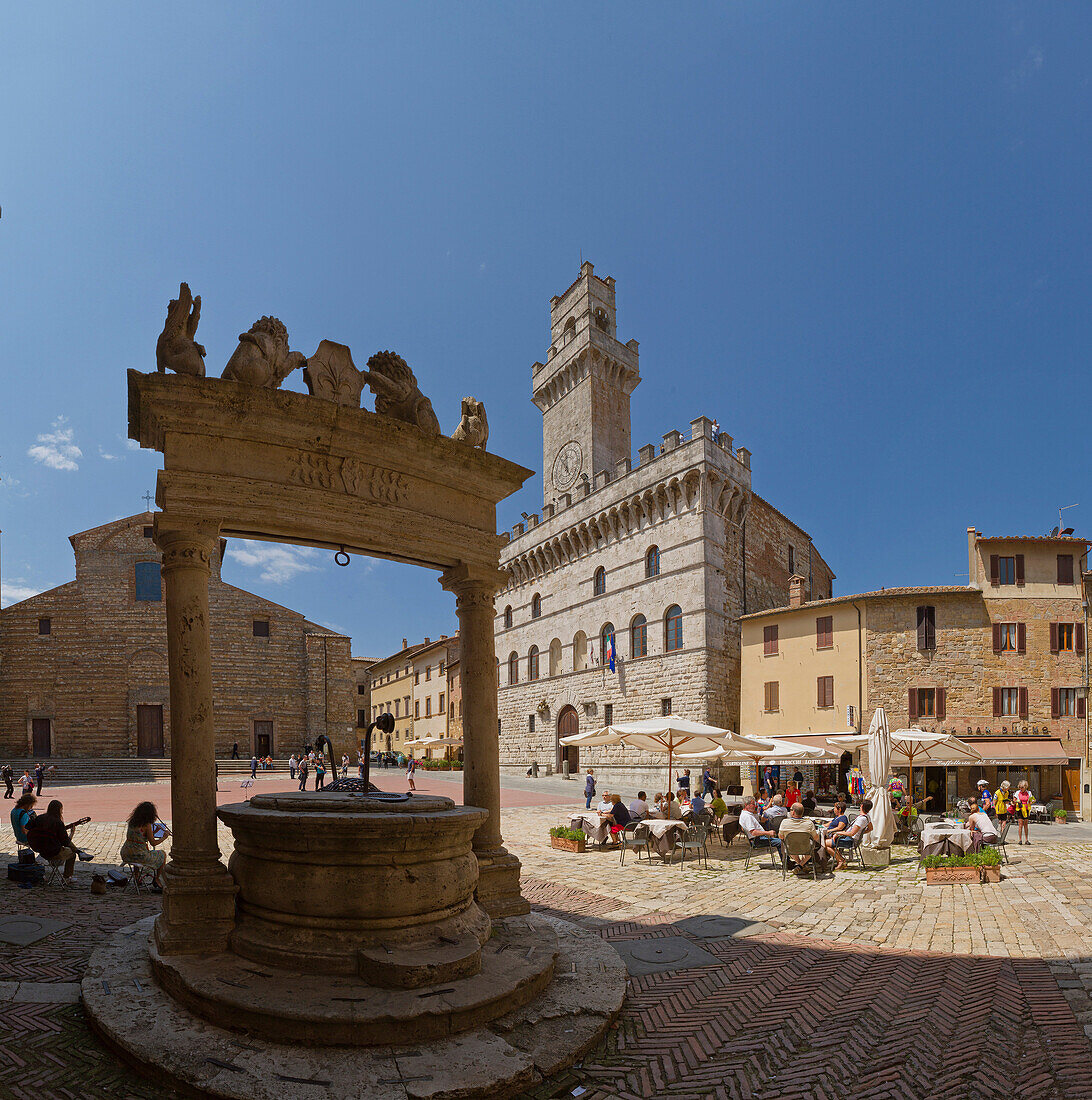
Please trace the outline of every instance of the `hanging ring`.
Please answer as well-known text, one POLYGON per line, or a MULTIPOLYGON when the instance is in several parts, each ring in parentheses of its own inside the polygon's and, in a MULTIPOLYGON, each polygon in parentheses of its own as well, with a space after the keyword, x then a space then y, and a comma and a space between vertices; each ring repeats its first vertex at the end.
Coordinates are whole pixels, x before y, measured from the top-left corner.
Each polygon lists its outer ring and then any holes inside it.
POLYGON ((334 560, 336 564, 342 567, 348 566, 350 562, 350 556, 341 547, 338 552, 335 553, 334 560))

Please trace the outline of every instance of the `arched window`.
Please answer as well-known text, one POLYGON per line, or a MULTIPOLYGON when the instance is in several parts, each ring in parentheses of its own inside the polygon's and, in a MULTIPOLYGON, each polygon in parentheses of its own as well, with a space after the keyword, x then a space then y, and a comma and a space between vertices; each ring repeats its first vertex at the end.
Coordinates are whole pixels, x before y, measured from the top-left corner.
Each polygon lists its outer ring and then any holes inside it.
POLYGON ((528 656, 528 681, 536 681, 539 677, 539 650, 537 646, 532 646, 529 651, 528 656))
POLYGON ((506 629, 512 627, 513 621, 513 613, 511 605, 505 607, 504 616, 504 626, 506 629))
POLYGON ((615 631, 613 624, 608 622, 603 626, 600 636, 600 660, 603 665, 607 665, 610 657, 611 641, 614 635, 615 631))
POLYGON ((593 584, 593 592, 594 596, 600 596, 606 593, 606 575, 604 567, 600 567, 595 570, 593 584))
POLYGON ((560 675, 562 671, 561 663, 562 661, 562 644, 560 640, 556 638, 551 641, 549 649, 549 675, 552 677, 560 675))
POLYGON ((645 657, 647 653, 647 621, 644 615, 639 614, 632 619, 630 630, 631 636, 631 658, 645 657))
POLYGON ((508 660, 508 679, 510 685, 518 684, 518 671, 519 660, 517 652, 512 652, 508 660))
POLYGON ((566 344, 574 338, 576 324, 575 317, 570 317, 566 322, 563 332, 563 340, 566 344))
POLYGON ((585 670, 588 666, 588 642, 587 635, 582 631, 578 631, 574 637, 573 644, 573 672, 585 670))
POLYGON ((533 595, 531 603, 531 616, 533 619, 541 616, 541 596, 537 593, 533 595))
POLYGON ((646 579, 658 576, 660 572, 660 552, 657 546, 651 546, 646 555, 645 567, 646 571, 646 579))
POLYGON ((674 605, 667 610, 665 617, 665 651, 670 652, 681 649, 683 645, 682 620, 681 607, 674 605))

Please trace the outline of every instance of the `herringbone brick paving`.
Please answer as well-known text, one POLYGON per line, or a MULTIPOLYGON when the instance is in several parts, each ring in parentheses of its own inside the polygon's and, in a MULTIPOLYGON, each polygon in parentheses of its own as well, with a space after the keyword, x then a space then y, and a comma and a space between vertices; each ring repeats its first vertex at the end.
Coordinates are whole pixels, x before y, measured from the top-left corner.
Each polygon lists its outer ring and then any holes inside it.
MULTIPOLYGON (((715 851, 708 872, 653 863, 621 867, 610 851, 568 857, 549 848, 544 833, 560 816, 551 809, 505 810, 505 833, 525 864, 524 891, 537 909, 577 921, 612 942, 689 935, 677 922, 688 916, 715 913, 764 922, 776 930, 747 937, 699 941, 718 961, 707 967, 633 977, 624 1011, 604 1042, 581 1064, 527 1093, 528 1098, 563 1097, 582 1086, 586 1100, 747 1098, 980 1100, 1017 1094, 1043 1100, 1092 1100, 1092 1058, 1082 1024, 1092 1025, 1092 881, 1088 873, 1092 845, 1050 844, 1020 852, 1000 888, 926 888, 910 859, 878 873, 841 875, 815 883, 752 867, 745 875, 735 854, 715 851)), ((0 1099, 176 1100, 174 1095, 139 1078, 103 1049, 88 1029, 79 1006, 0 1001, 0 1099)), ((0 883, 0 910, 69 919, 71 927, 25 949, 0 945, 0 981, 69 982, 79 980, 91 951, 108 933, 158 909, 158 897, 38 889, 25 891, 0 883)), ((110 861, 124 834, 121 825, 95 825, 80 838, 110 861)), ((221 848, 230 852, 231 835, 220 831, 221 848)), ((77 869, 86 886, 88 866, 77 869)))

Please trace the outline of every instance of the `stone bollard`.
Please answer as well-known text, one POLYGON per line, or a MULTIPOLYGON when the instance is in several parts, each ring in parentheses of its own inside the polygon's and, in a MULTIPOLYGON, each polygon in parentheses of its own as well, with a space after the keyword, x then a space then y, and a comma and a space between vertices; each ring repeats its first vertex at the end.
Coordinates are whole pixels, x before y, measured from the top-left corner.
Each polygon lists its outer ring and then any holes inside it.
POLYGON ((531 771, 532 777, 537 779, 539 776, 539 766, 537 761, 532 761, 531 766, 531 771))
POLYGON ((567 780, 571 778, 570 773, 570 765, 568 759, 562 761, 562 777, 567 780))

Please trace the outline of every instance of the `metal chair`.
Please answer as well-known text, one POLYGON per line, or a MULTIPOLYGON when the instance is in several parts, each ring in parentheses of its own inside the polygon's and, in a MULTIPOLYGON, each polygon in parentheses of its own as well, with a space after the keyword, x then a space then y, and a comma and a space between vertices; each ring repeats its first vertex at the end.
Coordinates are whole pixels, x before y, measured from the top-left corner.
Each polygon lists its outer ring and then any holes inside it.
POLYGON ((766 837, 753 837, 743 834, 748 844, 748 848, 745 858, 745 871, 748 870, 750 857, 754 854, 765 850, 769 851, 771 858, 770 866, 777 870, 780 847, 772 842, 774 838, 766 837))
POLYGON ((810 867, 814 880, 817 881, 818 875, 816 863, 816 852, 810 834, 791 830, 781 837, 783 858, 782 862, 783 880, 786 876, 791 862, 795 866, 802 866, 795 863, 794 857, 808 857, 808 863, 801 865, 806 868, 810 867))
POLYGON ((862 870, 865 870, 863 859, 860 849, 865 835, 863 831, 856 834, 853 838, 853 843, 851 847, 839 847, 836 843, 835 848, 843 857, 847 863, 855 861, 860 865, 862 870))
POLYGON ((725 848, 729 847, 737 836, 741 833, 741 829, 738 817, 732 817, 726 816, 721 827, 721 835, 725 848))
POLYGON ((1007 852, 1007 835, 1012 824, 1012 819, 1008 818, 1004 821, 996 840, 989 843, 1000 850, 1003 864, 1009 863, 1007 852))
POLYGON ((151 892, 151 886, 145 879, 145 875, 150 875, 149 869, 140 864, 134 863, 122 863, 123 867, 128 876, 128 880, 124 888, 126 892, 131 888, 138 894, 151 892))
POLYGON ((686 831, 676 843, 675 850, 680 852, 680 864, 685 863, 687 850, 695 853, 695 860, 704 859, 706 868, 708 870, 707 844, 709 831, 706 825, 694 824, 686 831))
POLYGON ((44 881, 44 885, 48 886, 58 882, 65 889, 70 888, 72 884, 63 874, 63 870, 67 861, 66 858, 59 857, 45 860, 49 869, 44 881))
POLYGON ((652 857, 649 845, 649 830, 641 820, 627 824, 617 838, 620 844, 620 865, 624 864, 626 851, 636 851, 638 862, 640 861, 640 854, 643 849, 650 862, 652 857))

